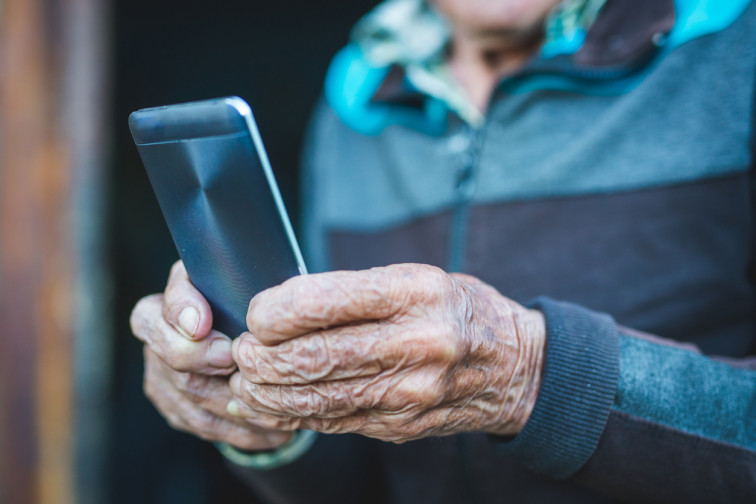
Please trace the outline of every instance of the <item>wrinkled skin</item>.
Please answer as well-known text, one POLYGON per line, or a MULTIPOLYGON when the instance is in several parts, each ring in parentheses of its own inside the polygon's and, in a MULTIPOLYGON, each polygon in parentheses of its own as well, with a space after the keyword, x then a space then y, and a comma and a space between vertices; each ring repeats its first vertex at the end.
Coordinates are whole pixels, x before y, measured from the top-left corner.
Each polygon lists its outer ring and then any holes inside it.
POLYGON ((532 410, 539 387, 545 342, 544 320, 540 312, 525 309, 474 277, 458 274, 449 275, 437 268, 416 264, 404 264, 362 271, 345 271, 298 277, 258 294, 251 302, 246 320, 250 331, 234 341, 233 356, 240 370, 229 381, 236 400, 229 404, 229 411, 262 428, 288 430, 306 428, 329 433, 353 432, 387 441, 397 442, 467 431, 480 431, 509 436, 520 432, 532 410))
POLYGON ((130 321, 133 334, 144 343, 145 370, 144 379, 144 392, 169 424, 176 429, 188 432, 210 441, 223 442, 244 450, 265 450, 275 448, 289 439, 292 433, 261 428, 228 413, 227 404, 233 397, 229 388, 229 376, 237 369, 231 357, 231 341, 227 336, 211 330, 212 318, 209 306, 201 295, 190 283, 182 263, 178 262, 173 267, 165 293, 148 296, 139 301, 132 312, 130 321), (184 309, 191 306, 195 309, 195 316, 186 316, 184 309))

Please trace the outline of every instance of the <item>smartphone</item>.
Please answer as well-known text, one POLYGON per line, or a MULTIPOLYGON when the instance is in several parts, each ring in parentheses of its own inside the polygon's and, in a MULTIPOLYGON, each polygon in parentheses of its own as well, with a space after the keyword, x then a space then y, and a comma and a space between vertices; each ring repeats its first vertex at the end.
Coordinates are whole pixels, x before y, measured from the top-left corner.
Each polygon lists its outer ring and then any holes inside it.
POLYGON ((249 105, 238 96, 139 110, 129 116, 130 130, 178 252, 194 285, 208 300, 213 312, 213 327, 232 338, 247 330, 245 321, 249 302, 255 294, 298 274, 306 274, 306 268, 249 105))

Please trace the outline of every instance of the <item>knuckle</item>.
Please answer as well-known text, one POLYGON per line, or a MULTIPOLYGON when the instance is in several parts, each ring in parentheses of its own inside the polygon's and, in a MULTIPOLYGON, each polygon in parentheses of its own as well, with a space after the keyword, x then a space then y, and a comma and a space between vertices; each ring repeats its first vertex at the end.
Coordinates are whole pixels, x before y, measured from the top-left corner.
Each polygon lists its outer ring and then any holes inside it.
POLYGON ((254 365, 254 369, 249 369, 247 376, 254 377, 255 380, 266 384, 279 384, 285 381, 284 377, 288 377, 294 374, 291 365, 287 365, 286 362, 279 357, 269 354, 263 354, 257 360, 254 365))
POLYGON ((386 412, 380 417, 381 425, 391 431, 394 431, 400 428, 405 422, 406 412, 386 412))
POLYGON ((287 419, 279 418, 275 425, 274 430, 288 431, 288 432, 297 430, 302 427, 302 420, 299 418, 289 418, 287 419))
POLYGON ((309 422, 311 428, 320 432, 327 434, 344 433, 345 431, 342 426, 342 422, 341 419, 335 418, 313 418, 309 420, 309 422))
POLYGON ((428 428, 419 421, 415 420, 407 423, 401 431, 401 435, 397 438, 397 442, 403 442, 422 437, 428 428))
POLYGON ((307 356, 303 356, 303 351, 299 349, 302 345, 296 340, 291 342, 287 342, 280 346, 267 347, 250 341, 239 342, 237 365, 245 378, 256 383, 267 384, 279 384, 293 382, 292 377, 309 375, 306 370, 314 366, 308 362, 307 356), (302 367, 304 371, 299 371, 297 367, 302 367))
POLYGON ((266 329, 271 326, 274 319, 271 315, 271 311, 275 305, 274 300, 277 294, 280 290, 282 286, 276 286, 261 292, 256 295, 251 299, 247 309, 246 322, 248 330, 254 334, 266 329))
POLYGON ((252 333, 256 332, 258 326, 258 322, 260 315, 258 306, 259 307, 260 302, 259 299, 262 293, 260 293, 251 299, 248 306, 245 322, 246 322, 247 328, 252 333))
POLYGON ((337 364, 331 360, 331 354, 328 341, 322 334, 318 333, 306 338, 301 338, 291 341, 289 351, 276 356, 269 364, 275 373, 280 376, 294 375, 302 381, 307 382, 324 378, 332 373, 337 364))
POLYGON ((417 271, 419 278, 425 286, 436 292, 440 291, 448 285, 449 281, 449 276, 442 270, 438 267, 424 264, 417 266, 417 271))
POLYGON ((177 317, 181 310, 185 307, 190 305, 196 301, 196 297, 194 289, 185 273, 180 275, 172 275, 170 280, 166 287, 163 298, 163 312, 166 317, 177 317))
POLYGON ((292 431, 297 430, 300 426, 301 420, 297 418, 282 417, 266 415, 256 419, 252 423, 261 428, 269 430, 286 431, 292 431))
POLYGON ((396 279, 393 289, 397 298, 403 298, 409 309, 419 304, 424 305, 436 303, 443 299, 447 290, 451 278, 442 270, 434 266, 420 264, 408 264, 404 265, 398 265, 396 270, 391 270, 390 274, 396 279))
POLYGON ((288 298, 288 303, 289 313, 298 315, 304 319, 310 319, 321 318, 321 314, 323 310, 329 308, 325 305, 323 300, 327 298, 329 287, 322 278, 313 278, 308 282, 300 282, 293 286, 294 288, 288 298))
POLYGON ((205 394, 208 378, 202 375, 194 373, 180 373, 177 377, 177 388, 185 395, 196 397, 203 397, 205 394))
POLYGON ((289 411, 308 417, 320 415, 328 409, 323 397, 310 391, 310 386, 302 390, 297 391, 292 394, 285 396, 286 406, 289 411))
POLYGON ((170 427, 176 430, 185 430, 184 424, 177 415, 173 414, 164 414, 164 418, 170 427))
POLYGON ((244 381, 242 385, 242 394, 241 401, 248 407, 255 410, 260 409, 274 411, 279 411, 282 407, 279 401, 274 400, 269 396, 276 395, 280 396, 284 394, 275 394, 272 389, 278 388, 274 386, 261 385, 248 381, 244 381))
POLYGON ((219 441, 213 433, 211 433, 200 431, 192 431, 193 434, 198 437, 204 441, 210 442, 214 442, 219 441))
POLYGON ((431 380, 427 388, 427 393, 425 399, 425 403, 430 406, 434 406, 441 402, 446 394, 446 387, 447 389, 446 381, 440 374, 436 374, 431 380))
POLYGON ((324 393, 319 387, 310 385, 301 387, 294 387, 291 393, 284 396, 285 406, 288 411, 294 414, 306 417, 316 417, 324 415, 335 408, 343 399, 337 390, 331 393, 324 393))
POLYGON ((143 393, 150 401, 154 403, 156 398, 156 389, 154 384, 152 380, 151 381, 146 373, 143 382, 143 393))
POLYGON ((180 371, 185 371, 186 366, 185 360, 183 356, 169 349, 165 350, 164 348, 163 355, 164 360, 168 366, 175 370, 180 371))
POLYGON ((454 362, 460 358, 463 350, 457 332, 454 327, 449 324, 443 323, 433 323, 428 326, 425 336, 425 343, 427 350, 427 356, 431 361, 454 362))
POLYGON ((160 388, 158 385, 158 379, 155 374, 151 369, 152 365, 148 362, 145 367, 145 371, 144 371, 142 387, 144 395, 153 403, 157 403, 161 397, 160 388))
POLYGON ((185 267, 180 259, 174 263, 171 267, 169 274, 167 286, 166 290, 170 290, 174 284, 180 281, 187 276, 185 267))
POLYGON ((445 380, 433 370, 426 370, 422 375, 410 380, 405 380, 399 388, 396 395, 400 402, 401 408, 399 409, 397 419, 402 422, 406 417, 433 407, 440 403, 445 394, 445 380))
POLYGON ((191 427, 199 434, 205 436, 206 438, 217 436, 217 430, 219 418, 205 410, 199 409, 195 411, 190 420, 191 427))
POLYGON ((221 440, 243 451, 253 451, 263 449, 269 449, 270 447, 263 445, 255 436, 248 432, 243 431, 241 432, 235 432, 229 435, 227 440, 221 440))
POLYGON ((258 365, 262 358, 258 354, 255 343, 251 341, 246 337, 242 336, 238 341, 236 351, 236 362, 240 372, 245 377, 253 377, 258 375, 258 365))
POLYGON ((196 351, 196 344, 183 338, 175 337, 163 337, 161 340, 161 356, 168 366, 178 371, 187 371, 191 370, 193 362, 193 356, 196 351))
POLYGON ((129 319, 130 328, 133 334, 137 336, 145 334, 152 325, 150 322, 150 313, 152 313, 151 306, 160 302, 161 294, 153 294, 142 298, 137 302, 131 312, 129 319))
POLYGON ((177 389, 182 392, 187 392, 190 387, 190 383, 192 380, 191 373, 178 373, 175 377, 175 384, 177 389))
POLYGON ((186 421, 186 418, 177 410, 170 408, 163 408, 156 406, 158 411, 162 417, 171 428, 184 432, 192 432, 186 421))

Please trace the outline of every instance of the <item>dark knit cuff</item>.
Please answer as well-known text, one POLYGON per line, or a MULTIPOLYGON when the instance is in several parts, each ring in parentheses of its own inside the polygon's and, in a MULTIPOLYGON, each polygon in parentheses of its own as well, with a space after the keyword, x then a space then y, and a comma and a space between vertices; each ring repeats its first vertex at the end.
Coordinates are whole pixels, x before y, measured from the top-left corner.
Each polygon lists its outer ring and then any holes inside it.
POLYGON ((530 307, 541 310, 545 316, 547 332, 546 353, 539 394, 528 422, 520 433, 510 440, 493 436, 497 452, 506 456, 514 457, 530 469, 560 479, 570 477, 585 464, 595 450, 614 401, 619 376, 619 355, 618 334, 614 320, 610 316, 594 313, 575 305, 555 301, 541 297, 531 303, 530 307))

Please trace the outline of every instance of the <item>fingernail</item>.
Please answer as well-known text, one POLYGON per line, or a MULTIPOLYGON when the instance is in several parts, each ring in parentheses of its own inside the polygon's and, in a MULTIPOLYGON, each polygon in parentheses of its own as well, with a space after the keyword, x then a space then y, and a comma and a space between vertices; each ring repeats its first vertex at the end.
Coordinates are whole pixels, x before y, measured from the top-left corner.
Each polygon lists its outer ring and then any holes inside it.
POLYGON ((226 409, 228 413, 232 415, 237 417, 241 416, 241 414, 238 401, 234 400, 231 400, 227 405, 226 409))
POLYGON ((234 399, 228 403, 226 408, 228 413, 232 415, 232 416, 250 418, 255 418, 259 415, 255 411, 240 403, 234 399))
POLYGON ((224 339, 216 339, 211 344, 208 353, 208 361, 212 366, 220 368, 226 368, 232 366, 234 362, 231 353, 231 341, 224 339))
POLYGON ((180 314, 178 319, 179 325, 190 338, 193 338, 197 330, 199 322, 199 314, 196 308, 190 306, 183 309, 180 314))

